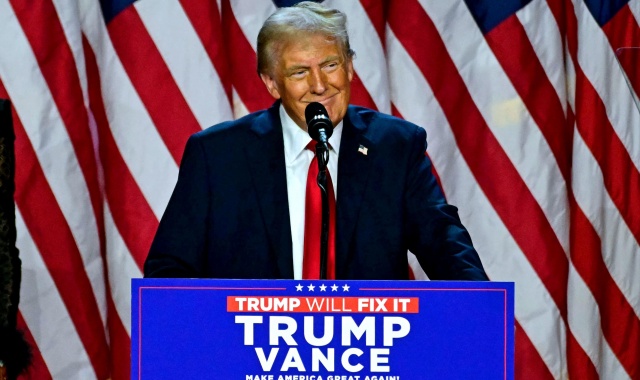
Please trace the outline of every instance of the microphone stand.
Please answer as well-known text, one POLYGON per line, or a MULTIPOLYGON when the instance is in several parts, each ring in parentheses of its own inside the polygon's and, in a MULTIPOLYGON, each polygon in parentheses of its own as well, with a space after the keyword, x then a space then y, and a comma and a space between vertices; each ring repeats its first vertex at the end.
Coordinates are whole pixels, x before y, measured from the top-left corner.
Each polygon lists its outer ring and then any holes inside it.
POLYGON ((327 279, 327 267, 329 220, 330 216, 328 192, 327 170, 327 166, 329 158, 328 144, 318 142, 316 145, 316 154, 319 170, 317 178, 317 183, 321 191, 322 211, 321 245, 320 248, 320 279, 327 279))

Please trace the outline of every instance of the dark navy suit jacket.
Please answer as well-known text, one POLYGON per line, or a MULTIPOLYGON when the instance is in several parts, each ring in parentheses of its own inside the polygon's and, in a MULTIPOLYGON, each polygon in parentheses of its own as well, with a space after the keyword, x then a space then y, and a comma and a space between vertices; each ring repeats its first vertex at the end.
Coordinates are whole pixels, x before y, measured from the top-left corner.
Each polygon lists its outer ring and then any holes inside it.
MULTIPOLYGON (((219 124, 190 137, 182 160, 178 182, 160 224, 144 268, 145 277, 179 277, 293 279, 292 246, 287 191, 283 137, 278 103, 269 109, 254 113, 237 120, 219 124)), ((425 155, 426 135, 425 130, 403 120, 360 107, 350 106, 344 119, 339 159, 336 222, 336 278, 341 279, 408 279, 407 250, 412 250, 430 279, 487 280, 486 275, 468 233, 459 220, 456 207, 447 204, 431 170, 431 163, 425 155), (366 155, 359 151, 360 145, 367 148, 366 155)))

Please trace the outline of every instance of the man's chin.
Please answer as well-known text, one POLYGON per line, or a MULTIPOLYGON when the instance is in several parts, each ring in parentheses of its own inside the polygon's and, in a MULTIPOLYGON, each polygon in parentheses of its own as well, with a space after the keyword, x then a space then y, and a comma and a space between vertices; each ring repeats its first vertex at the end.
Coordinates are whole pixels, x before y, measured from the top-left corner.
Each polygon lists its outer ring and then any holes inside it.
POLYGON ((342 111, 343 112, 335 111, 329 112, 329 116, 335 128, 339 122, 341 122, 346 114, 346 107, 341 109, 342 111))
POLYGON ((329 110, 336 107, 339 102, 339 98, 335 95, 318 102, 321 104, 328 110, 329 110))

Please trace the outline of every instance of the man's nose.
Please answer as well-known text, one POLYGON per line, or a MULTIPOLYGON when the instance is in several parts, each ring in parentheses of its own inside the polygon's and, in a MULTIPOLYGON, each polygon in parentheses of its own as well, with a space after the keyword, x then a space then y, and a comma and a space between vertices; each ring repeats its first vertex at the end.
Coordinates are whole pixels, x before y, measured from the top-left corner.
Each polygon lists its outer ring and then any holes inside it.
POLYGON ((325 74, 319 69, 315 70, 311 70, 311 74, 309 77, 309 84, 311 93, 316 94, 322 94, 326 91, 327 87, 327 79, 325 74))

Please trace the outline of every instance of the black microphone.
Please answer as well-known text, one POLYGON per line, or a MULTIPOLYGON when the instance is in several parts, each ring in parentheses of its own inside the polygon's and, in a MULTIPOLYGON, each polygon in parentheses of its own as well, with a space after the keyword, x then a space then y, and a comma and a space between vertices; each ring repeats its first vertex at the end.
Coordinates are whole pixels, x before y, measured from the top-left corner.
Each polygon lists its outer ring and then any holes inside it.
POLYGON ((320 189, 322 204, 321 234, 320 245, 320 268, 319 279, 327 279, 327 269, 328 243, 330 212, 329 208, 328 175, 327 166, 329 159, 329 149, 328 138, 333 134, 333 125, 326 109, 321 103, 315 102, 308 104, 305 110, 305 117, 309 135, 313 140, 317 142, 315 152, 319 171, 317 177, 317 184, 320 189))
POLYGON ((321 103, 313 102, 308 104, 305 110, 305 116, 309 134, 312 139, 327 146, 328 138, 333 134, 333 125, 326 109, 321 103))

